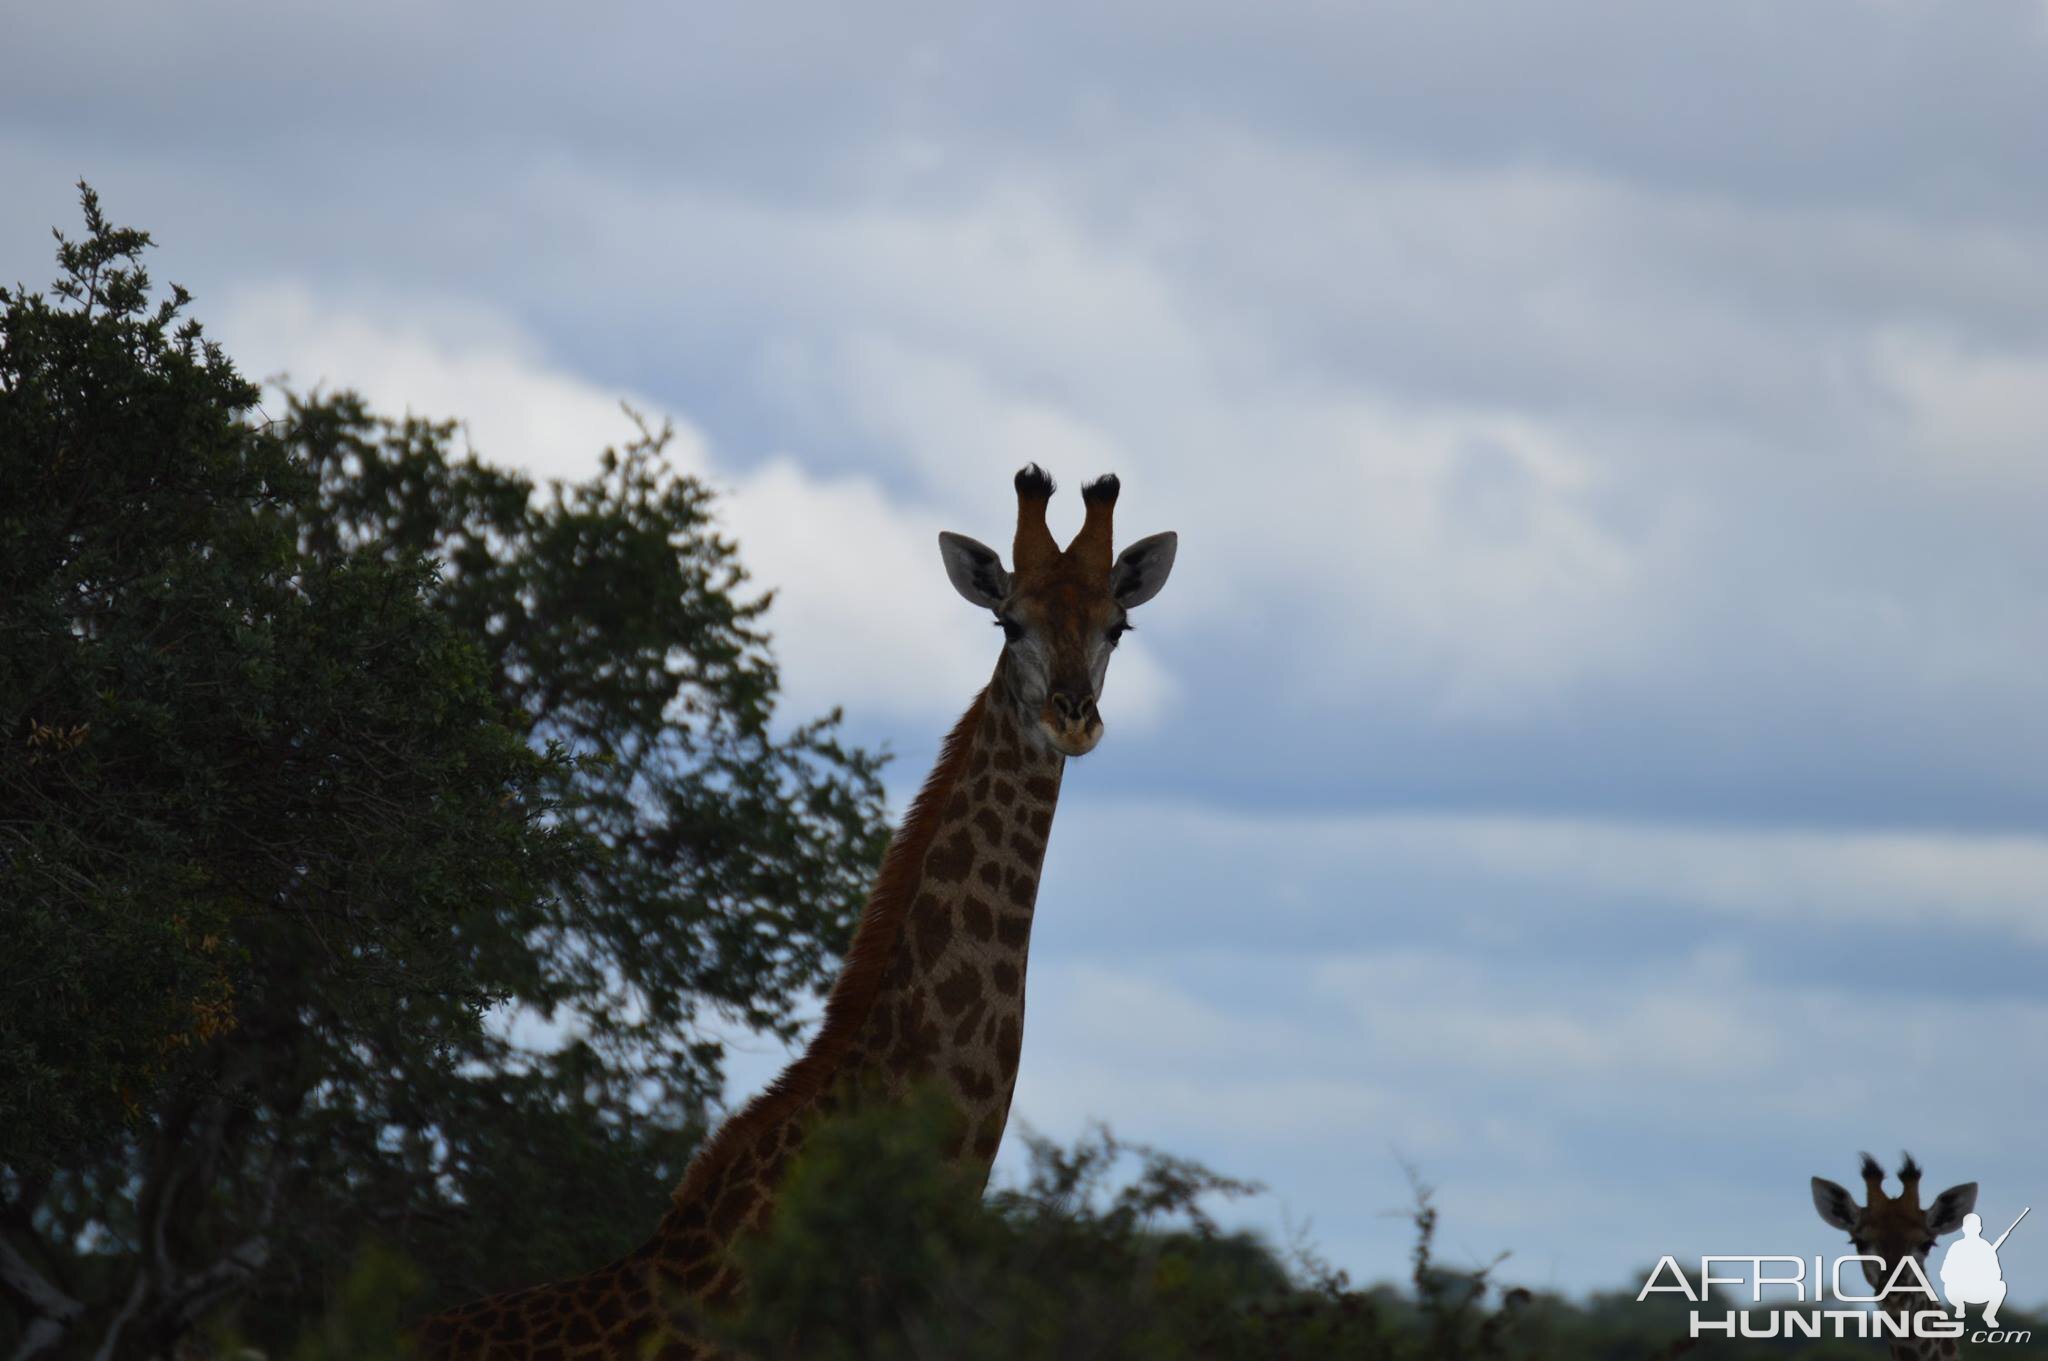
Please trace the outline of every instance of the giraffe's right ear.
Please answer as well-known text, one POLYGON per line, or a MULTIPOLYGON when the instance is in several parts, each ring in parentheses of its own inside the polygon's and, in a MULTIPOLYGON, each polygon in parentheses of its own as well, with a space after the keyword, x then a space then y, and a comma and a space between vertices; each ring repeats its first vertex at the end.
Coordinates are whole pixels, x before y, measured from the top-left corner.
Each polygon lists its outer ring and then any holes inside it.
POLYGON ((1119 555, 1112 567, 1111 590, 1116 601, 1125 609, 1134 609, 1152 599, 1164 585, 1173 565, 1177 550, 1177 534, 1170 531, 1152 535, 1132 543, 1119 555))
POLYGON ((1929 1233, 1937 1238, 1961 1228, 1964 1217, 1973 1211, 1977 1196, 1977 1183, 1969 1182, 1952 1187, 1940 1194, 1929 1208, 1927 1213, 1929 1233))
POLYGON ((1813 1202, 1822 1219, 1832 1226, 1849 1233, 1854 1232, 1858 1208, 1848 1192, 1838 1183, 1815 1176, 1811 1181, 1813 1202))
POLYGON ((978 541, 960 534, 942 532, 938 537, 949 580, 961 596, 971 603, 990 610, 998 610, 1010 594, 1011 581, 996 552, 978 541))

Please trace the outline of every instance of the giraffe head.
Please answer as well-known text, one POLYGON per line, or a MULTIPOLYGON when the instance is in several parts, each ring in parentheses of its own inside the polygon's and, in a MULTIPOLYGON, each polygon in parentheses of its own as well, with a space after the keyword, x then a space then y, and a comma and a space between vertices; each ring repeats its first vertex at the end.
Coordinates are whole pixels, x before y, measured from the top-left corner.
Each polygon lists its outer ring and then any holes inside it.
POLYGON ((1174 562, 1178 536, 1168 531, 1136 541, 1112 559, 1112 514, 1119 490, 1118 478, 1108 474, 1082 487, 1086 522, 1063 551, 1046 526, 1046 509, 1055 485, 1049 473, 1029 464, 1014 478, 1019 510, 1010 569, 1006 571, 997 552, 969 537, 943 532, 939 540, 947 572, 956 590, 971 603, 991 611, 1003 633, 1009 696, 1021 709, 1024 726, 1064 756, 1079 756, 1093 749, 1104 731, 1097 706, 1109 660, 1121 635, 1129 630, 1128 614, 1160 591, 1174 562))
POLYGON ((1901 1190, 1896 1197, 1885 1195, 1885 1171, 1870 1154, 1864 1153, 1861 1172, 1866 1188, 1865 1204, 1859 1206, 1842 1185, 1816 1176, 1811 1181, 1813 1202, 1824 1221, 1848 1233, 1857 1253, 1882 1258, 1883 1265, 1868 1261, 1861 1264, 1872 1286, 1881 1287, 1904 1258, 1911 1255, 1923 1266, 1937 1239, 1959 1228, 1974 1206, 1978 1188, 1974 1181, 1951 1187, 1924 1207, 1920 1199, 1921 1169, 1907 1153, 1899 1171, 1901 1190))

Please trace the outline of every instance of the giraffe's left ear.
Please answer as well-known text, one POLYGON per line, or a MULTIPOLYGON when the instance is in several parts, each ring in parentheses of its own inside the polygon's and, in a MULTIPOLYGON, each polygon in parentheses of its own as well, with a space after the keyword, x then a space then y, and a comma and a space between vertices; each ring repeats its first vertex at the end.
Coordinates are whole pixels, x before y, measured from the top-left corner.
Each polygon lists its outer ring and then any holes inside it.
POLYGON ((958 593, 972 604, 997 611, 1010 594, 1011 580, 994 550, 971 537, 943 531, 939 536, 942 555, 949 578, 958 593))
POLYGON ((1963 1218, 1973 1210, 1977 1196, 1977 1183, 1969 1182, 1949 1188, 1936 1198, 1927 1211, 1929 1234, 1937 1238, 1961 1227, 1963 1218))
POLYGON ((1153 598, 1164 585, 1173 564, 1177 549, 1177 533, 1165 532, 1141 539, 1131 544, 1118 556, 1111 570, 1111 589, 1114 599, 1126 610, 1133 609, 1153 598))
POLYGON ((1854 1233, 1858 1208, 1849 1193, 1840 1184, 1821 1177, 1812 1177, 1811 1182, 1812 1198, 1816 1209, 1824 1221, 1834 1227, 1848 1233, 1854 1233))

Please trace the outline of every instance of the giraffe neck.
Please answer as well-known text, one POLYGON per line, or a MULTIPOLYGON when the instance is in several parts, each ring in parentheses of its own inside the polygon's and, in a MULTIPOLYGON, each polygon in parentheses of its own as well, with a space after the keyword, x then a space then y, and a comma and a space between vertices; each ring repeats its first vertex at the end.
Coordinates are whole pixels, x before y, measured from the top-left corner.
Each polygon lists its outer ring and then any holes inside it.
POLYGON ((935 1083, 957 1115, 954 1159, 985 1179, 1001 1139, 1021 1052, 1025 963, 1038 881, 1065 760, 1029 730, 1002 664, 950 734, 934 768, 892 841, 817 1033, 808 1048, 769 1088, 720 1128, 689 1166, 655 1237, 635 1256, 650 1263, 669 1289, 707 1300, 727 1296, 740 1284, 725 1252, 739 1236, 766 1223, 779 1182, 813 1118, 874 1094, 898 1099, 919 1083, 935 1083))
POLYGON ((1029 731, 1001 671, 967 719, 975 725, 916 881, 906 889, 908 909, 849 1057, 849 1069, 898 1098, 919 1082, 936 1083, 960 1117, 953 1157, 985 1179, 999 1145, 1014 1088, 1021 1050, 1026 962, 1038 884, 1065 760, 1029 731))
MULTIPOLYGON (((1958 1361, 1959 1349, 1954 1338, 1923 1338, 1905 1335, 1885 1337, 1890 1361, 1958 1361)), ((1881 1308, 1886 1315, 1896 1318, 1919 1310, 1940 1309, 1940 1304, 1915 1295, 1910 1302, 1897 1302, 1888 1298, 1881 1308)))

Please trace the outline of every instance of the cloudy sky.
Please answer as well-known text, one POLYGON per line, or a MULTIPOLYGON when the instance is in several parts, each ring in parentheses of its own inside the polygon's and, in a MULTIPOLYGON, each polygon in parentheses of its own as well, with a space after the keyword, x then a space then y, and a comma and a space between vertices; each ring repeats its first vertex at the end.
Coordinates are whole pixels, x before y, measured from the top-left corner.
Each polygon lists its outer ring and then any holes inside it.
MULTIPOLYGON (((1806 1198, 1814 1172, 1854 1184, 1855 1151, 1913 1149, 1938 1185, 1976 1178, 1987 1222, 2048 1198, 2039 1156, 2048 1032, 2048 535, 2048 5, 1917 0, 1176 5, 657 7, 290 6, 132 3, 20 8, 0 49, 0 276, 40 284, 81 175, 139 227, 247 372, 362 389, 387 410, 462 417, 484 456, 572 475, 627 431, 619 399, 678 422, 680 459, 714 483, 774 612, 793 718, 839 703, 908 791, 992 663, 995 633, 945 585, 935 531, 1008 541, 1011 471, 1035 459, 1064 480, 1054 527, 1077 525, 1080 481, 1119 471, 1123 535, 1179 530, 1180 564, 1111 672, 1104 747, 1070 771, 1040 903, 1019 1114, 1060 1137, 1092 1119, 1270 1185, 1243 1213, 1278 1236, 1305 1223, 1329 1257, 1367 1279, 1404 1270, 1404 1159, 1440 1188, 1446 1254, 1541 1288, 1617 1287, 1660 1253, 1835 1251, 1806 1198)), ((2048 1301, 2048 1227, 2007 1246, 2014 1300, 2048 1301)), ((757 1083, 782 1057, 758 1047, 735 1071, 757 1083)))

